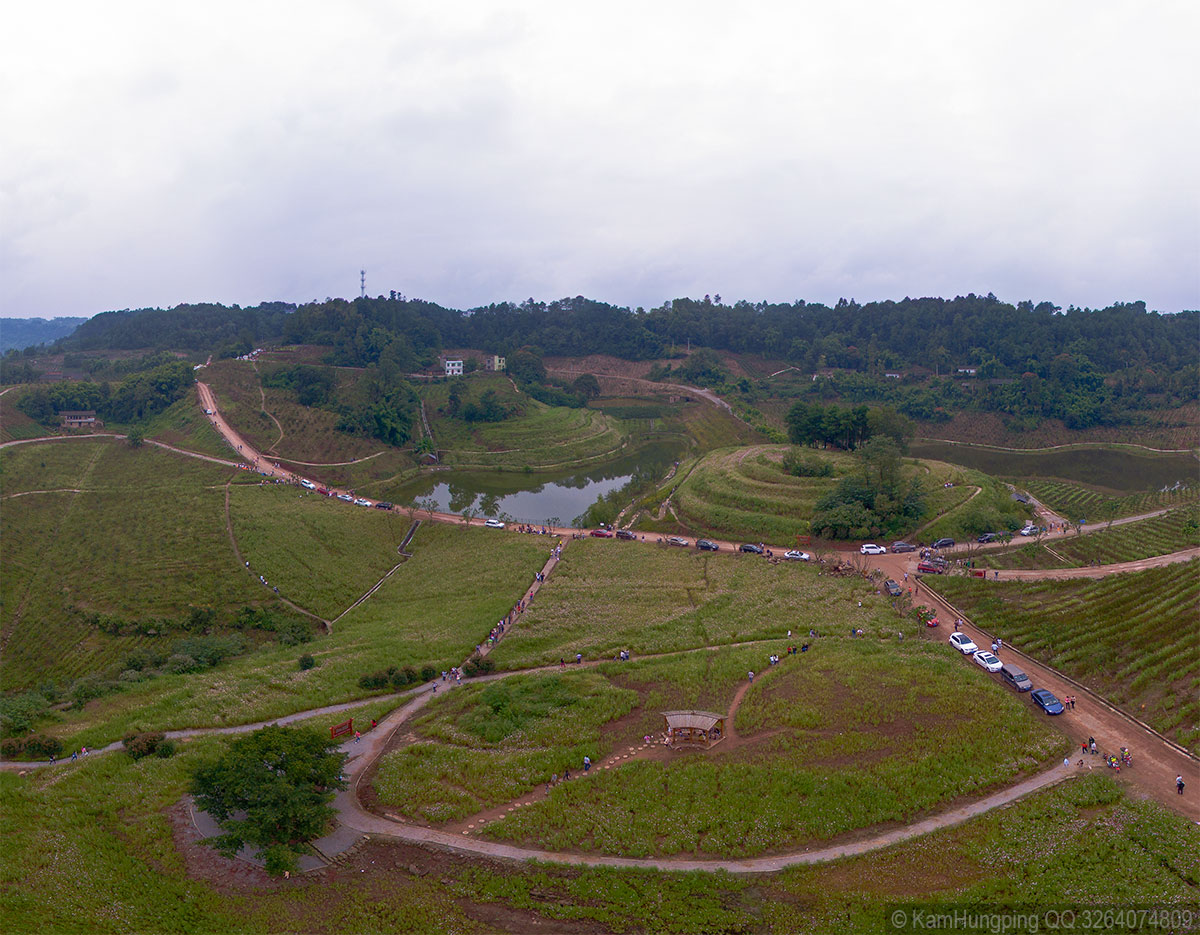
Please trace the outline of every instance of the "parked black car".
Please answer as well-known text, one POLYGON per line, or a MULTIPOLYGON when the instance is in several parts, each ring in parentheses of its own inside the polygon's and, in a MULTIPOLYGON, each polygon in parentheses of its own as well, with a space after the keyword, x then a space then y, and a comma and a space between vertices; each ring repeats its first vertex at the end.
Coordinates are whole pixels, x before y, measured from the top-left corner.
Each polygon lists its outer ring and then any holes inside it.
POLYGON ((759 545, 746 543, 748 544, 743 544, 739 547, 739 551, 746 553, 751 553, 760 555, 764 554, 764 548, 759 545))
POLYGON ((932 543, 932 548, 937 549, 951 548, 955 546, 955 541, 951 538, 940 538, 932 543))
POLYGON ((719 544, 707 539, 701 539, 696 541, 696 548, 700 550, 709 551, 718 551, 720 547, 719 544))
POLYGON ((615 534, 617 539, 630 540, 634 540, 638 537, 632 531, 624 529, 618 529, 615 534))
POLYGON ((891 551, 894 553, 899 553, 912 552, 916 551, 916 546, 906 542, 898 541, 891 544, 891 551))

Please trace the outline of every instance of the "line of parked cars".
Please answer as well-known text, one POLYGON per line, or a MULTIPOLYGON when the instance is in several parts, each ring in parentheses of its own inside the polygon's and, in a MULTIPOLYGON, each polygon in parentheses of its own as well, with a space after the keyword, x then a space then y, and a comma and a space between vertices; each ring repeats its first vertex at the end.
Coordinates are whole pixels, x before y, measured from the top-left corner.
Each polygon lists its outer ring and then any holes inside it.
POLYGON ((1030 692, 1031 701, 1048 714, 1055 715, 1063 713, 1064 707, 1052 692, 1046 689, 1035 689, 1031 680, 1020 668, 1012 663, 1005 663, 995 654, 988 650, 979 648, 965 633, 955 632, 949 638, 949 643, 966 656, 971 656, 976 663, 990 673, 998 673, 1001 680, 1019 692, 1030 692))

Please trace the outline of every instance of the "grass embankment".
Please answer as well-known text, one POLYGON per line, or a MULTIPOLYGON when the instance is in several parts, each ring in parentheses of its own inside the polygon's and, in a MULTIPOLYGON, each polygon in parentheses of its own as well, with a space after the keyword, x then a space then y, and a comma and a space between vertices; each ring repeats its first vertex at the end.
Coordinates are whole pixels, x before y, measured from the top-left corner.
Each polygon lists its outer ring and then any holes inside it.
POLYGON ((979 553, 976 560, 979 567, 1016 569, 1077 567, 1093 564, 1105 565, 1140 560, 1200 546, 1200 507, 1188 506, 1148 519, 1101 529, 1082 535, 1059 539, 1040 544, 1035 541, 1018 539, 1013 543, 1023 543, 1009 551, 979 553))
POLYGON ((586 539, 569 544, 555 570, 520 623, 494 648, 491 657, 501 669, 553 663, 581 652, 587 659, 611 659, 623 648, 637 655, 764 639, 782 639, 789 628, 799 635, 810 630, 847 632, 853 625, 874 634, 894 633, 899 623, 888 605, 863 578, 842 579, 818 575, 816 566, 789 564, 772 565, 758 555, 723 556, 619 540, 586 539))
MULTIPOLYGON (((809 653, 786 656, 778 667, 765 667, 767 648, 727 650, 604 667, 616 685, 637 692, 640 702, 629 724, 615 724, 608 741, 615 746, 639 741, 643 732, 661 731, 661 710, 676 708, 726 709, 750 666, 762 665, 735 718, 739 738, 704 754, 673 756, 666 761, 636 760, 558 785, 549 796, 486 826, 484 835, 525 845, 633 856, 670 855, 746 857, 827 840, 845 832, 892 821, 906 822, 961 795, 978 793, 1012 780, 1065 750, 1066 740, 1000 686, 970 670, 939 645, 917 640, 884 644, 874 640, 828 637, 816 641, 809 653), (971 732, 958 731, 962 710, 973 711, 971 732), (976 736, 992 739, 981 749, 976 736)), ((576 746, 596 729, 582 716, 579 730, 549 731, 535 747, 557 736, 576 746)), ((574 773, 583 763, 575 750, 574 773)))
POLYGON ((1151 512, 1161 509, 1200 502, 1200 485, 1164 491, 1137 492, 1119 495, 1061 481, 1029 480, 1024 482, 1018 482, 1018 486, 1026 490, 1047 507, 1070 520, 1085 519, 1092 523, 1151 512))
POLYGON ((1080 579, 1015 582, 929 576, 924 580, 986 630, 1047 664, 1056 667, 1195 752, 1200 750, 1200 640, 1195 623, 1200 616, 1200 561, 1108 577, 1098 580, 1080 579))
POLYGON ((346 609, 402 559, 397 550, 413 521, 401 513, 360 507, 288 485, 242 486, 231 491, 231 516, 239 548, 257 574, 263 574, 286 598, 330 621, 346 609))
POLYGON ((2 677, 4 688, 28 687, 44 681, 75 677, 113 666, 137 647, 153 645, 158 637, 148 634, 112 636, 87 623, 92 612, 123 619, 129 626, 156 618, 186 619, 191 606, 211 608, 224 619, 243 606, 278 606, 272 596, 237 568, 224 526, 224 483, 240 472, 148 446, 135 450, 112 438, 16 445, 0 454, 5 494, 0 541, 4 570, 0 587, 5 655, 2 677))
POLYGON ((227 443, 204 413, 198 399, 198 391, 193 385, 184 397, 153 418, 144 428, 145 437, 186 450, 230 460, 239 460, 239 455, 227 443))
MULTIPOLYGON (((543 544, 517 534, 439 524, 422 525, 409 548, 413 554, 371 597, 340 620, 329 636, 318 636, 304 646, 269 645, 203 673, 165 675, 89 703, 82 711, 68 712, 49 732, 64 738, 65 746, 97 746, 122 736, 130 729, 171 729, 251 723, 317 707, 364 698, 372 694, 358 686, 360 676, 392 667, 433 665, 438 671, 460 663, 521 596, 546 557, 543 544), (296 662, 301 653, 313 654, 317 666, 301 672, 296 662)), ((281 518, 278 535, 287 538, 287 514, 281 518)), ((364 518, 356 513, 343 514, 348 524, 364 518)), ((330 505, 316 502, 312 509, 324 509, 330 505)), ((315 541, 301 536, 298 543, 315 541)))

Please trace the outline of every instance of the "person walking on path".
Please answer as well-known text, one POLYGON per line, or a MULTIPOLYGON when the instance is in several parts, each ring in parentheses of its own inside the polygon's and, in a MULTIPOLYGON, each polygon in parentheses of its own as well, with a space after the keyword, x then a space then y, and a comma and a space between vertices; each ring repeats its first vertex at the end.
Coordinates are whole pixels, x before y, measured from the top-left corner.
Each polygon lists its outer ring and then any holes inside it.
POLYGON ((361 736, 360 732, 356 730, 355 735, 354 742, 357 743, 359 742, 361 736))
POLYGON ((1185 784, 1182 775, 1178 775, 1176 779, 1177 793, 1178 795, 1182 795, 1184 791, 1185 784))
POLYGON ((748 679, 750 683, 752 683, 754 678, 754 673, 752 670, 748 672, 748 679))
POLYGON ((591 762, 590 756, 585 755, 583 759, 584 772, 586 773, 590 770, 591 762))

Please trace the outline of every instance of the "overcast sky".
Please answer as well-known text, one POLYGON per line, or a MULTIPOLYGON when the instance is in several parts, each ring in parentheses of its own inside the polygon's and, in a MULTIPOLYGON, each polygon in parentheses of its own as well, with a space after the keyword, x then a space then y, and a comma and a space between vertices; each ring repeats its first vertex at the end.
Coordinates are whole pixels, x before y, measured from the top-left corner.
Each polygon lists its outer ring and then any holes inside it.
POLYGON ((45 317, 204 301, 247 304, 358 295, 360 267, 371 295, 393 290, 455 307, 576 295, 647 308, 679 296, 825 301, 975 293, 1093 307, 1140 299, 1163 312, 1200 307, 1200 3, 1178 2, 747 2, 266 2, 68 2, 10 5, 0 43, 0 316, 45 317))

